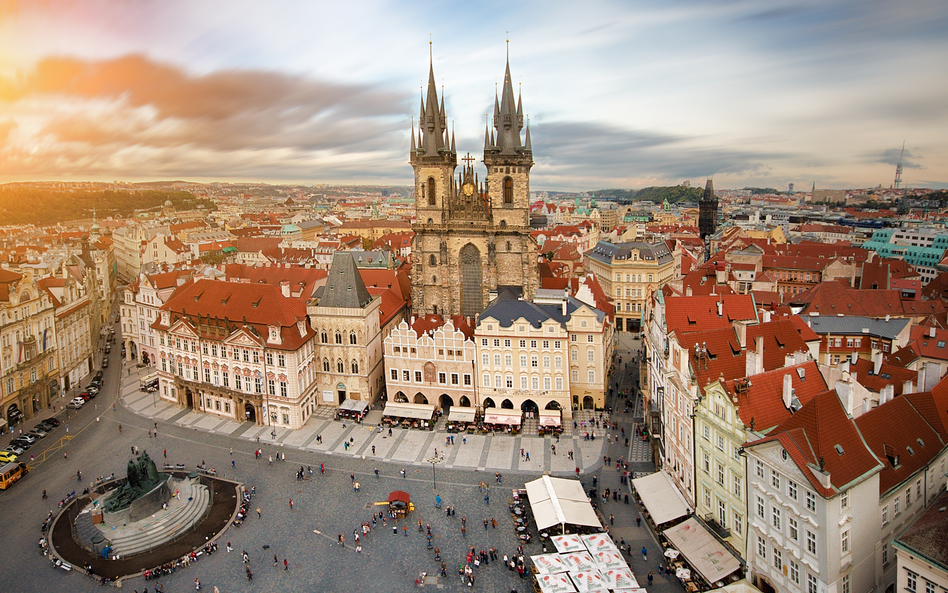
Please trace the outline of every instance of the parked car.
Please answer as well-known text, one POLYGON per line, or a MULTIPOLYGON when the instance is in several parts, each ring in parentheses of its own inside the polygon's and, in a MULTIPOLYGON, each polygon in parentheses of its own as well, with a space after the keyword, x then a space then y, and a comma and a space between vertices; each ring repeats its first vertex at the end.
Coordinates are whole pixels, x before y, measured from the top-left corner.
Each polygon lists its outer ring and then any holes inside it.
POLYGON ((22 436, 15 438, 17 439, 12 440, 10 444, 23 450, 27 450, 33 446, 33 442, 28 441, 24 437, 27 435, 20 435, 22 436))
POLYGON ((108 368, 109 361, 108 357, 104 357, 102 361, 102 368, 108 368))
POLYGON ((48 419, 40 422, 37 426, 37 428, 40 428, 46 432, 47 434, 51 432, 55 429, 57 425, 54 425, 48 422, 48 419))
POLYGON ((54 428, 60 426, 60 421, 55 418, 51 417, 43 421, 43 423, 47 424, 52 427, 54 428))
POLYGON ((95 384, 91 384, 84 390, 90 393, 97 394, 99 391, 99 387, 95 384))
POLYGON ((95 373, 93 381, 94 380, 101 380, 103 376, 103 372, 100 370, 95 373))
POLYGON ((0 463, 15 463, 19 457, 17 455, 11 452, 4 450, 0 452, 0 463))
POLYGON ((48 435, 48 431, 46 431, 42 426, 38 425, 29 431, 28 435, 34 435, 40 439, 41 439, 48 435))
POLYGON ((86 391, 81 392, 77 398, 81 398, 84 402, 87 401, 91 400, 94 396, 90 393, 86 391))
POLYGON ((15 440, 21 440, 27 442, 32 445, 40 438, 32 435, 28 434, 22 434, 17 436, 15 440))
POLYGON ((25 449, 11 442, 11 443, 3 449, 3 451, 17 455, 22 455, 25 451, 25 449))
POLYGON ((86 400, 85 400, 80 397, 76 397, 67 404, 66 408, 77 409, 81 408, 84 404, 86 400))

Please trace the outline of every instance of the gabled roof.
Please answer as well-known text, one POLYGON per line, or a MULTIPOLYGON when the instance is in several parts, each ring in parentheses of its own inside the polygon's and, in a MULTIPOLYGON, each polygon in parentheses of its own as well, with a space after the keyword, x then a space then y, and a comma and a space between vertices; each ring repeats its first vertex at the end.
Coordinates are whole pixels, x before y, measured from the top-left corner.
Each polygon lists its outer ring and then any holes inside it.
POLYGON ((897 367, 906 368, 920 358, 920 354, 918 348, 918 343, 910 341, 906 346, 891 354, 885 360, 890 364, 897 367))
POLYGON ((741 347, 733 328, 729 326, 721 328, 697 332, 682 333, 676 330, 675 334, 678 342, 687 355, 688 361, 694 371, 699 388, 703 388, 708 384, 723 377, 724 381, 740 378, 746 376, 746 353, 741 347), (695 345, 707 350, 707 358, 697 358, 695 345))
POLYGON ((905 397, 896 397, 856 418, 855 422, 866 443, 884 464, 880 477, 880 495, 901 484, 937 457, 944 446, 940 436, 905 397))
POLYGON ((753 423, 754 431, 764 433, 789 419, 792 414, 783 402, 783 388, 784 376, 791 376, 793 393, 801 405, 805 405, 819 394, 825 392, 828 388, 815 361, 808 361, 801 364, 765 372, 749 378, 728 381, 724 384, 726 390, 732 398, 737 400, 738 414, 745 427, 750 427, 753 423))
POLYGON ((812 488, 826 498, 830 498, 858 482, 883 469, 883 465, 865 443, 855 424, 844 408, 835 391, 830 390, 817 395, 796 413, 769 433, 767 437, 745 445, 749 447, 777 441, 783 446, 799 469, 807 478, 812 488), (829 475, 830 487, 825 487, 816 475, 821 465, 829 475))
POLYGON ((943 442, 948 443, 948 376, 934 386, 930 392, 919 392, 901 396, 911 403, 915 408, 939 434, 943 442))

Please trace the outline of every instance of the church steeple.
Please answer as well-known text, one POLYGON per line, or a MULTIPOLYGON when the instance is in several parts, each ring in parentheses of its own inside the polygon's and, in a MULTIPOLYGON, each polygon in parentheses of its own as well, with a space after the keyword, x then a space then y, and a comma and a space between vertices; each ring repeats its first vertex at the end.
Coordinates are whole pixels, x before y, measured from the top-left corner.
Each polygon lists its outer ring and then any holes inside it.
POLYGON ((506 66, 501 97, 498 102, 495 92, 494 127, 497 131, 496 149, 502 154, 518 154, 522 149, 520 133, 523 128, 522 104, 519 98, 515 99, 513 90, 508 57, 506 66))
POLYGON ((426 95, 421 98, 419 129, 421 137, 416 150, 425 156, 436 156, 442 152, 454 153, 450 147, 450 138, 447 132, 446 115, 443 92, 439 102, 438 93, 433 70, 433 57, 430 55, 429 77, 426 95))

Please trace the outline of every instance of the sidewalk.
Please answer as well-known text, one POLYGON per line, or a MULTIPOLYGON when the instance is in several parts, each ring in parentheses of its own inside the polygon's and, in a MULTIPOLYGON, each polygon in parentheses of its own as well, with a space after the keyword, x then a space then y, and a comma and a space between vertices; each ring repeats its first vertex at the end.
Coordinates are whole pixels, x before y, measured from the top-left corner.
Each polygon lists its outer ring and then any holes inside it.
MULTIPOLYGON (((332 408, 319 409, 302 429, 294 430, 283 427, 258 426, 248 422, 241 423, 215 415, 191 411, 160 399, 157 393, 140 392, 139 375, 151 372, 150 368, 140 369, 126 366, 122 371, 120 398, 124 406, 134 413, 161 423, 172 423, 177 426, 233 437, 247 442, 249 451, 261 447, 266 457, 268 447, 290 447, 298 450, 354 457, 406 466, 425 466, 436 451, 444 459, 438 467, 503 473, 521 471, 535 473, 548 472, 554 475, 575 477, 576 466, 585 474, 601 466, 605 436, 609 431, 602 422, 598 429, 587 422, 601 413, 589 410, 575 412, 576 423, 586 419, 587 427, 576 431, 577 436, 545 437, 526 435, 455 435, 455 445, 445 446, 445 438, 449 433, 440 430, 428 431, 395 428, 390 432, 377 426, 333 419, 332 408), (596 435, 595 440, 582 440, 583 431, 596 435), (551 444, 556 444, 556 455, 552 454, 551 444), (567 453, 571 449, 575 459, 570 460, 567 453)), ((574 433, 571 422, 564 430, 564 435, 574 433)), ((603 412, 602 419, 609 416, 603 412)))

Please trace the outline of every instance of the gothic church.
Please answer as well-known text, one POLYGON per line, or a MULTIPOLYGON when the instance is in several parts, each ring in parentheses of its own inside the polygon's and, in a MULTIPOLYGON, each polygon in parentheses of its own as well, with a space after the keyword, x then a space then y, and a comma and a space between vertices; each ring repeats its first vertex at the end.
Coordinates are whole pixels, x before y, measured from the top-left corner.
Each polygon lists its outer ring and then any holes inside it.
POLYGON ((521 140, 524 123, 522 106, 519 95, 515 101, 508 58, 501 97, 494 96, 493 131, 489 123, 485 132, 483 161, 488 171, 483 181, 473 168, 474 159, 468 153, 460 174, 455 176, 458 162, 453 133, 448 133, 443 93, 439 103, 432 63, 430 67, 427 94, 421 101, 418 134, 412 129, 410 160, 414 170, 416 209, 412 255, 412 303, 416 314, 464 315, 474 319, 503 287, 513 287, 527 299, 532 299, 539 285, 536 242, 530 234, 529 213, 529 174, 533 163, 529 126, 521 140))

